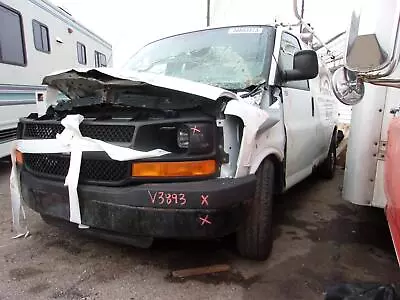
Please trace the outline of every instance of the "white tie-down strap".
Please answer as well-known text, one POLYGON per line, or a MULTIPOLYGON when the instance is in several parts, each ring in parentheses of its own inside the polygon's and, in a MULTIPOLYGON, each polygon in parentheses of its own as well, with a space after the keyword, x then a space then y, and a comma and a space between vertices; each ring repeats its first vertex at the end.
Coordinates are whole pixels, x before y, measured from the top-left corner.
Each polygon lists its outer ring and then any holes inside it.
POLYGON ((11 153, 12 161, 12 167, 10 181, 12 208, 13 224, 18 236, 24 236, 28 231, 26 225, 21 227, 20 220, 20 215, 25 221, 25 214, 22 206, 20 184, 16 166, 16 152, 17 150, 23 153, 70 153, 70 164, 64 185, 68 187, 70 210, 70 221, 77 224, 81 227, 85 227, 81 222, 81 216, 77 189, 79 178, 82 154, 83 151, 104 151, 111 159, 119 161, 135 160, 160 156, 171 153, 161 149, 156 149, 148 152, 138 151, 132 149, 114 145, 95 139, 83 137, 79 129, 79 124, 83 121, 84 117, 80 115, 68 115, 60 122, 65 128, 61 134, 57 134, 55 139, 29 140, 16 140, 13 145, 11 153))

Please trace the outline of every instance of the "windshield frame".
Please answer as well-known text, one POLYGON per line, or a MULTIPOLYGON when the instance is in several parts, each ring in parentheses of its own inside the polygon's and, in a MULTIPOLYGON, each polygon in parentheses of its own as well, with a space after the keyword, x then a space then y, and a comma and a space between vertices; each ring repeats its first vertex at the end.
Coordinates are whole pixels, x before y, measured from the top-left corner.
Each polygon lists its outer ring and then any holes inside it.
MULTIPOLYGON (((129 69, 129 65, 132 59, 147 47, 158 42, 172 38, 191 34, 201 32, 217 30, 224 29, 244 27, 261 27, 265 29, 265 37, 267 40, 266 44, 264 62, 262 67, 260 76, 262 79, 257 84, 264 82, 268 82, 269 78, 271 65, 272 61, 273 52, 275 44, 276 28, 270 25, 261 24, 243 24, 239 25, 233 25, 217 27, 210 27, 176 34, 164 37, 158 39, 148 43, 141 47, 132 55, 129 58, 122 67, 123 69, 135 72, 135 70, 129 69)), ((242 89, 232 89, 221 87, 222 88, 233 91, 244 90, 242 89)))

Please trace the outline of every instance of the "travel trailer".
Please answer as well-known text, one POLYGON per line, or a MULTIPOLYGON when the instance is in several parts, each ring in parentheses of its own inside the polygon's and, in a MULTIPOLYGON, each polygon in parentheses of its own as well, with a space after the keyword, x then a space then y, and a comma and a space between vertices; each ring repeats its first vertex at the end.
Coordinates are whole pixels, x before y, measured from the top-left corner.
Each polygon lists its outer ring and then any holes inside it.
MULTIPOLYGON (((11 142, 16 136, 17 123, 19 119, 37 111, 36 103, 42 101, 46 89, 42 82, 43 76, 55 70, 77 67, 105 67, 111 64, 112 47, 109 43, 80 24, 67 12, 45 0, 0 0, 0 158, 9 155, 11 142)), ((66 97, 60 94, 60 100, 66 97)))

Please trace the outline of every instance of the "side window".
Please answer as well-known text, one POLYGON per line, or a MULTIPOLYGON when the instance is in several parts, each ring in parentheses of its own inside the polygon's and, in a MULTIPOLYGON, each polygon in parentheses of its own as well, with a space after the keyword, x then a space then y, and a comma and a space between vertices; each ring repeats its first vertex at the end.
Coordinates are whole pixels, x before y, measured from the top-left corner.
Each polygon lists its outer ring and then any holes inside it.
MULTIPOLYGON (((279 57, 278 64, 281 69, 293 69, 293 63, 294 53, 301 50, 300 45, 296 37, 285 32, 282 34, 282 38, 279 57)), ((293 88, 305 90, 309 90, 308 80, 302 80, 300 81, 293 81, 285 83, 283 86, 293 88)))
POLYGON ((106 56, 103 54, 97 51, 95 51, 95 67, 107 67, 107 63, 106 56))
POLYGON ((40 22, 36 20, 32 21, 33 28, 34 44, 36 49, 41 52, 50 53, 50 48, 49 31, 47 26, 40 22))
POLYGON ((85 65, 87 64, 86 47, 85 45, 79 42, 77 42, 77 51, 78 61, 80 64, 85 65))
POLYGON ((25 66, 26 64, 25 44, 24 40, 22 18, 20 12, 17 11, 1 3, 0 4, 0 63, 10 64, 14 65, 25 66))

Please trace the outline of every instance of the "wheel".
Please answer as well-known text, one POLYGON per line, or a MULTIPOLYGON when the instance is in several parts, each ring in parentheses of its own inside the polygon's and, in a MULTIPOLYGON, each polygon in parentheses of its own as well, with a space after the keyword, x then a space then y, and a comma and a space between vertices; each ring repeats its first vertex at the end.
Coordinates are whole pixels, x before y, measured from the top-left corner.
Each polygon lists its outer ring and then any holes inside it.
POLYGON ((272 248, 272 214, 274 183, 274 164, 270 159, 266 159, 259 168, 256 174, 257 179, 256 184, 255 196, 248 209, 244 221, 239 228, 236 238, 237 248, 240 254, 244 257, 256 260, 264 260, 268 258, 272 248))
POLYGON ((334 134, 331 141, 327 158, 326 158, 320 166, 319 171, 320 174, 323 178, 330 179, 334 178, 336 166, 336 134, 334 134))

